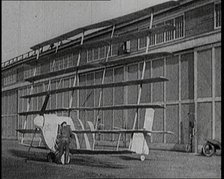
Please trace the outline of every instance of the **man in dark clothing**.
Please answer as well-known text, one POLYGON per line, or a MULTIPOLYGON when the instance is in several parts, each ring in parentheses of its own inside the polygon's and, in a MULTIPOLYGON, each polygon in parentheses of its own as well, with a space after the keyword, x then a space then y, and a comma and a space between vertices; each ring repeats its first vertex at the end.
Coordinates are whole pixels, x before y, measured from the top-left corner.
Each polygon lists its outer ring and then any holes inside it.
MULTIPOLYGON (((98 118, 97 122, 96 126, 97 125, 96 129, 98 130, 102 130, 103 128, 103 123, 102 125, 101 120, 102 119, 98 118)), ((100 140, 101 136, 100 138, 101 134, 99 132, 98 135, 98 140, 100 140)))
POLYGON ((63 121, 59 130, 59 144, 58 149, 59 147, 59 153, 58 160, 61 160, 61 158, 65 150, 65 162, 63 163, 67 164, 68 163, 69 149, 69 145, 71 141, 71 137, 74 135, 71 130, 70 125, 66 125, 68 124, 64 121, 64 123, 63 121))

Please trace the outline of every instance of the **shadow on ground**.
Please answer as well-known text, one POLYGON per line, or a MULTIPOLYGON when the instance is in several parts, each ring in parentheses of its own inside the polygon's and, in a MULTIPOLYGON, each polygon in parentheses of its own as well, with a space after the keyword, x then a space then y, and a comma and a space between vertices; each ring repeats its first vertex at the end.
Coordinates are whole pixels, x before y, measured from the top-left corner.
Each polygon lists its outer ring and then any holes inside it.
MULTIPOLYGON (((107 161, 106 162, 107 158, 103 159, 98 158, 100 157, 86 156, 73 156, 70 161, 70 164, 68 165, 77 165, 84 166, 97 167, 114 169, 118 169, 127 168, 123 165, 114 163, 111 161, 107 161)), ((42 152, 32 152, 28 153, 27 151, 12 149, 8 151, 14 156, 19 158, 23 158, 26 162, 26 160, 30 161, 47 162, 47 154, 42 152)))

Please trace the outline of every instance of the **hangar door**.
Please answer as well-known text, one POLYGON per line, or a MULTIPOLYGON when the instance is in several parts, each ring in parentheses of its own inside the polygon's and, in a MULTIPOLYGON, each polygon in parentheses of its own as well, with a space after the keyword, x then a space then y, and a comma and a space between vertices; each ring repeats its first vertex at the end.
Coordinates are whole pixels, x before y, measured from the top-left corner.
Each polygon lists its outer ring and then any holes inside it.
POLYGON ((18 102, 17 90, 12 90, 10 91, 2 92, 2 116, 1 120, 2 128, 2 139, 16 139, 17 137, 17 135, 16 130, 18 121, 17 120, 17 100, 18 102))

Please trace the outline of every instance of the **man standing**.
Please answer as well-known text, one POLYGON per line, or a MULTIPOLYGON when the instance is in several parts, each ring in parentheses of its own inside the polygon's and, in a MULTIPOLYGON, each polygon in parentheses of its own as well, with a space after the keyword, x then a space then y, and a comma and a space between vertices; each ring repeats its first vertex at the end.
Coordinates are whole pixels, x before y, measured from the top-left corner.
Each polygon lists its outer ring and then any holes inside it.
POLYGON ((61 123, 61 126, 59 130, 59 137, 58 135, 59 139, 59 153, 58 160, 60 161, 63 154, 65 151, 65 156, 64 160, 65 159, 64 163, 66 164, 70 162, 68 162, 69 152, 69 146, 71 141, 71 137, 74 135, 71 130, 70 125, 67 125, 67 124, 65 121, 61 123))

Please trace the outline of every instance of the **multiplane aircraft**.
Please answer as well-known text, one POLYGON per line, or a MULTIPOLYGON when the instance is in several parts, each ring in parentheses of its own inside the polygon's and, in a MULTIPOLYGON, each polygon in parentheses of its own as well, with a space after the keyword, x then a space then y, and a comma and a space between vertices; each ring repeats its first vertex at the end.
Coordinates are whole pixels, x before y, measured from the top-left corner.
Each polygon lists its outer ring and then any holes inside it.
MULTIPOLYGON (((136 154, 140 154, 140 160, 143 161, 145 160, 145 155, 149 155, 149 150, 147 136, 151 137, 151 134, 175 134, 170 131, 152 131, 153 122, 154 116, 154 109, 150 108, 147 108, 146 111, 143 129, 126 129, 104 130, 97 130, 94 125, 91 121, 86 121, 90 129, 88 130, 76 130, 75 126, 71 117, 63 116, 58 116, 55 114, 45 114, 46 107, 49 99, 49 93, 45 98, 44 103, 38 115, 34 119, 34 123, 35 129, 17 129, 18 132, 25 133, 32 133, 34 134, 29 148, 28 153, 32 147, 36 148, 32 145, 35 134, 40 133, 42 136, 43 141, 46 146, 46 149, 50 150, 47 156, 49 162, 55 161, 58 151, 57 144, 58 128, 64 120, 70 126, 73 133, 74 133, 77 149, 80 149, 80 145, 79 140, 77 134, 84 134, 85 141, 86 145, 86 150, 92 150, 89 140, 86 134, 91 133, 92 135, 93 142, 95 142, 95 134, 120 134, 117 142, 117 150, 118 150, 120 139, 121 134, 131 134, 131 138, 128 150, 131 152, 135 152, 136 154)), ((64 153, 61 158, 61 162, 64 163, 64 153)), ((76 119, 81 123, 83 129, 85 129, 80 119, 76 119)), ((69 160, 70 162, 70 155, 69 160)))
MULTIPOLYGON (((55 53, 68 47, 65 53, 70 53, 75 51, 79 52, 76 65, 65 69, 54 71, 55 59, 53 62, 49 73, 37 75, 35 68, 33 76, 26 79, 26 81, 32 82, 45 79, 45 78, 49 79, 49 85, 47 91, 36 93, 29 92, 31 93, 22 97, 25 98, 30 98, 40 96, 46 96, 42 107, 40 111, 29 111, 30 104, 28 99, 27 111, 19 113, 21 115, 37 115, 34 119, 34 123, 35 129, 26 129, 26 117, 23 129, 16 130, 22 134, 33 133, 32 141, 29 146, 28 153, 30 150, 36 133, 40 133, 47 148, 50 152, 48 154, 48 160, 53 161, 58 153, 57 148, 57 138, 58 128, 64 120, 70 126, 75 137, 74 138, 77 149, 81 149, 78 135, 83 135, 85 142, 86 150, 94 151, 95 141, 95 134, 118 134, 117 149, 118 150, 121 137, 121 134, 130 134, 131 136, 129 143, 128 151, 138 153, 142 162, 145 160, 145 155, 149 155, 149 139, 152 134, 169 134, 176 135, 170 131, 153 131, 152 129, 154 117, 154 108, 163 108, 163 105, 148 103, 140 103, 142 87, 143 84, 169 81, 164 77, 145 78, 146 62, 149 59, 163 58, 172 54, 173 53, 157 51, 153 53, 148 53, 150 37, 152 35, 160 32, 176 30, 172 24, 167 24, 160 26, 152 27, 153 18, 153 14, 163 10, 168 7, 177 5, 177 1, 170 1, 165 3, 148 8, 144 10, 120 17, 89 25, 72 31, 55 38, 45 41, 30 48, 35 50, 37 57, 31 61, 26 61, 26 65, 36 65, 36 63, 42 55, 49 53, 49 52, 43 52, 44 47, 52 46, 52 47, 56 46, 55 53), (98 130, 95 123, 87 120, 88 129, 85 129, 83 124, 79 117, 76 118, 82 129, 83 130, 77 130, 77 126, 75 126, 73 122, 75 120, 70 117, 70 112, 73 110, 77 111, 82 110, 94 110, 98 111, 97 120, 100 110, 122 110, 125 109, 136 109, 133 126, 131 129, 116 128, 112 130, 98 130), (134 85, 139 85, 137 104, 127 104, 107 106, 101 106, 103 88, 112 88, 124 86, 131 86, 134 85), (107 68, 122 65, 144 62, 143 63, 141 78, 136 80, 130 80, 118 82, 104 83, 106 71, 107 68), (143 38, 147 36, 146 52, 142 54, 126 54, 118 56, 116 59, 108 60, 111 49, 111 44, 118 43, 125 43, 133 39, 143 38), (72 107, 73 97, 74 90, 95 89, 101 89, 99 97, 99 104, 95 107, 72 107), (79 77, 79 71, 86 69, 99 69, 103 69, 102 81, 101 84, 88 85, 84 86, 80 86, 77 81, 79 77), (130 22, 143 16, 146 18, 150 18, 150 25, 144 29, 140 30, 138 28, 124 34, 114 34, 116 27, 125 22, 130 22), (69 108, 46 109, 49 98, 51 94, 61 93, 68 91, 72 91, 69 102, 69 108), (81 56, 81 52, 88 49, 102 47, 107 47, 106 58, 97 62, 85 63, 84 64, 80 62, 81 56), (111 29, 111 37, 91 42, 88 41, 84 44, 84 32, 88 30, 98 29, 99 28, 104 28, 111 29), (73 73, 74 79, 72 87, 61 88, 54 90, 50 90, 51 78, 58 79, 61 75, 66 73, 73 73), (145 116, 143 126, 140 130, 136 126, 138 115, 138 110, 145 108, 145 116), (73 42, 72 37, 82 34, 80 45, 72 45, 73 42), (68 111, 68 116, 59 116, 51 114, 59 111, 68 111), (87 134, 91 134, 93 143, 91 146, 87 134), (68 44, 62 44, 63 40, 69 40, 68 44)), ((50 48, 50 51, 53 52, 55 48, 50 48)), ((63 163, 64 154, 61 159, 63 163)))

